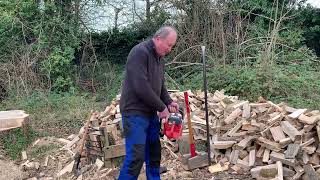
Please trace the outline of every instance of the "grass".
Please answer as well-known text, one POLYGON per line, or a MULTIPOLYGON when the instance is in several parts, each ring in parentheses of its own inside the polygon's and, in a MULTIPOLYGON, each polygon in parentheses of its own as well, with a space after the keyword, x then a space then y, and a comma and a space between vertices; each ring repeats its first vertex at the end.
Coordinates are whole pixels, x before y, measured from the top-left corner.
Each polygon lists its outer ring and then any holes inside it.
POLYGON ((14 129, 7 131, 0 135, 1 138, 0 141, 6 154, 7 155, 12 159, 18 159, 21 157, 21 153, 22 151, 27 149, 28 145, 31 144, 35 137, 41 136, 41 135, 37 133, 30 128, 29 129, 28 131, 29 133, 28 137, 25 136, 21 128, 18 129, 14 129))
MULTIPOLYGON (((54 93, 46 93, 39 91, 29 96, 21 97, 11 96, 0 104, 0 110, 8 110, 19 109, 24 110, 30 115, 29 124, 29 131, 30 135, 28 139, 25 137, 21 129, 14 129, 6 132, 0 135, 0 141, 5 152, 11 159, 17 159, 21 157, 21 151, 26 149, 33 141, 37 137, 49 136, 64 137, 73 133, 77 133, 84 123, 90 110, 103 111, 108 102, 97 102, 94 96, 90 96, 86 94, 74 94, 66 93, 62 94, 54 93)), ((44 150, 49 150, 50 146, 48 147, 39 147, 33 153, 35 157, 37 153, 42 154, 44 150)))
POLYGON ((31 149, 31 158, 38 158, 44 156, 46 154, 59 148, 59 146, 55 144, 47 144, 43 145, 37 145, 31 149))
POLYGON ((30 115, 30 124, 33 129, 38 132, 45 132, 49 134, 47 135, 52 135, 60 137, 67 135, 71 133, 76 133, 83 125, 87 117, 88 112, 91 110, 102 111, 107 104, 107 102, 98 102, 95 100, 95 96, 90 96, 87 94, 74 94, 66 93, 62 94, 56 93, 52 93, 36 92, 31 95, 24 97, 17 97, 11 96, 1 104, 0 109, 7 110, 19 109, 24 110, 30 115))

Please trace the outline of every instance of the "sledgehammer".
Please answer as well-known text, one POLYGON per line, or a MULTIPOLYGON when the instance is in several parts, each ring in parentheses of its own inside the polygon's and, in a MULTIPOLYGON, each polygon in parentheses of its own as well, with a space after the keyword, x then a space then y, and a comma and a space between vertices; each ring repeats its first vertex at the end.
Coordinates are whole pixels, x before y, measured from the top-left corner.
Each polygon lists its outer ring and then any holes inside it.
POLYGON ((190 110, 189 102, 188 97, 188 92, 184 92, 185 107, 186 107, 187 120, 189 132, 189 141, 191 157, 195 157, 196 156, 194 140, 193 135, 193 131, 191 123, 190 110))
POLYGON ((193 131, 191 123, 190 110, 189 102, 188 97, 188 92, 184 92, 185 103, 188 125, 189 132, 189 136, 190 154, 182 155, 182 165, 185 170, 191 170, 196 168, 203 167, 208 165, 208 158, 206 153, 200 152, 196 153, 195 149, 195 145, 193 135, 193 131))

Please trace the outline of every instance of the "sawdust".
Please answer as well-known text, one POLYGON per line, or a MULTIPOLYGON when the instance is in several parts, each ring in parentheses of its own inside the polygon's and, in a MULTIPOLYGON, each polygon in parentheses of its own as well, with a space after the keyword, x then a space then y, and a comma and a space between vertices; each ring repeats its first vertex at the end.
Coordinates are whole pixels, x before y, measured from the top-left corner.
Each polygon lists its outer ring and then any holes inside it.
POLYGON ((6 160, 1 160, 0 158, 0 180, 18 180, 22 179, 23 175, 22 171, 20 170, 19 166, 15 165, 13 162, 6 160))

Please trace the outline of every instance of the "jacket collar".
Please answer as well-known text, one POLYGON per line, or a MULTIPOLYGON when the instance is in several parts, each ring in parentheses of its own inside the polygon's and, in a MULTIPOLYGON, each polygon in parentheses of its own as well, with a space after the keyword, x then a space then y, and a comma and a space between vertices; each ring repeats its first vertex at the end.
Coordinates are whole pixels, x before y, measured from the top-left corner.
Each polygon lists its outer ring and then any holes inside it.
POLYGON ((154 43, 152 39, 148 40, 147 41, 147 46, 149 50, 150 48, 150 50, 156 58, 158 60, 158 62, 161 58, 156 51, 156 48, 154 43))

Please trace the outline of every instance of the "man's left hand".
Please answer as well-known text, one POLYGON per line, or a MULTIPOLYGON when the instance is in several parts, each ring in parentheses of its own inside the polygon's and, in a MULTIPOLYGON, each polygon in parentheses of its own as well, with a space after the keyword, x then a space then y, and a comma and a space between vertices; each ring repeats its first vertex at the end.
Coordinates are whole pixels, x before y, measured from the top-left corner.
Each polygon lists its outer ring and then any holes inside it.
POLYGON ((172 102, 172 103, 168 105, 169 112, 171 113, 175 113, 179 112, 179 107, 178 103, 174 102, 172 102))

